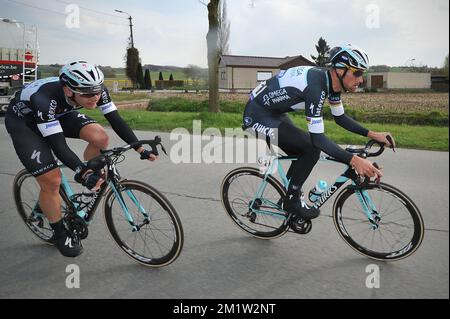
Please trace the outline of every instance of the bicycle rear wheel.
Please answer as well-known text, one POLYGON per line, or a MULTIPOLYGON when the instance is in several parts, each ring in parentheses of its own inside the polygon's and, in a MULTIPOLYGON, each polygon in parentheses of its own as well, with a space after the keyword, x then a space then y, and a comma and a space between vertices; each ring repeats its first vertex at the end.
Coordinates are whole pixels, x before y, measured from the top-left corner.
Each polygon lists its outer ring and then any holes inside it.
MULTIPOLYGON (((32 176, 26 169, 22 169, 15 177, 13 185, 13 194, 17 210, 20 216, 26 225, 31 231, 35 235, 40 239, 48 244, 52 245, 51 238, 53 235, 53 231, 46 217, 40 208, 38 199, 39 199, 40 188, 34 176, 32 176)), ((61 210, 63 213, 69 211, 68 207, 71 207, 70 203, 62 188, 60 188, 61 204, 61 210)))
POLYGON ((105 218, 107 226, 114 240, 123 251, 130 257, 136 261, 146 266, 155 267, 160 267, 165 266, 173 262, 178 257, 181 252, 184 240, 183 230, 181 222, 175 210, 168 200, 154 188, 144 183, 137 181, 125 180, 120 182, 120 192, 129 215, 127 219, 124 216, 124 211, 116 193, 112 190, 106 195, 105 202, 105 218), (129 217, 138 228, 134 230, 128 219, 129 217))
POLYGON ((359 199, 358 191, 349 187, 340 192, 334 204, 333 211, 334 223, 338 232, 344 240, 348 244, 359 253, 373 259, 385 261, 393 261, 405 258, 413 254, 421 244, 424 234, 424 223, 419 210, 410 198, 399 190, 392 186, 384 183, 379 184, 371 183, 364 189, 378 213, 372 216, 375 224, 371 223, 364 212, 359 199))
POLYGON ((270 175, 267 179, 264 190, 259 198, 254 198, 264 181, 264 175, 260 173, 257 169, 249 167, 243 167, 231 171, 224 179, 221 186, 221 197, 225 210, 230 217, 239 228, 255 237, 265 239, 271 239, 279 237, 286 233, 289 229, 287 223, 288 213, 284 212, 281 207, 281 203, 285 196, 285 191, 282 185, 274 178, 270 175))

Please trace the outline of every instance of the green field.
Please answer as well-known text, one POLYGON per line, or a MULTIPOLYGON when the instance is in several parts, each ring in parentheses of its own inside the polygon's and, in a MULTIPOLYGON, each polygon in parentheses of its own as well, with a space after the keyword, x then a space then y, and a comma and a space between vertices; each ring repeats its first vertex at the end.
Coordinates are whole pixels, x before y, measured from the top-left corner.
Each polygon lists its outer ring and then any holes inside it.
MULTIPOLYGON (((193 129, 193 120, 202 120, 202 130, 209 128, 218 128, 223 134, 226 128, 240 128, 242 124, 242 115, 237 113, 231 113, 187 112, 154 112, 131 110, 121 110, 120 113, 124 119, 133 129, 142 130, 170 132, 177 128, 185 128, 191 133, 193 129)), ((449 151, 449 127, 418 126, 387 124, 361 123, 367 128, 374 131, 391 132, 395 138, 399 148, 405 148, 440 151, 449 151)), ((368 139, 356 135, 346 131, 340 127, 333 121, 326 120, 325 124, 327 136, 337 143, 342 144, 353 144, 360 145, 365 143, 368 139)), ((92 111, 82 110, 87 114, 103 124, 108 126, 108 123, 99 111, 95 110, 92 111)), ((292 119, 298 126, 306 130, 306 123, 303 117, 296 116, 292 119)))

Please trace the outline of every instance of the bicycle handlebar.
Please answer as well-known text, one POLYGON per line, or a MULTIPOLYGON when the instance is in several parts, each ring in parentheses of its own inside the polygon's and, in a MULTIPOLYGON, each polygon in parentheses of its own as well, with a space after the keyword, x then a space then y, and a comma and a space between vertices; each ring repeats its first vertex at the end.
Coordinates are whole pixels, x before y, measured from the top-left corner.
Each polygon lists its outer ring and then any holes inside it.
POLYGON ((345 150, 351 153, 356 154, 364 158, 369 157, 376 157, 380 155, 384 152, 385 148, 385 144, 382 143, 375 140, 371 140, 362 148, 351 148, 349 147, 345 150), (369 152, 370 150, 374 145, 378 145, 379 147, 378 151, 374 152, 369 152))
POLYGON ((158 151, 157 146, 161 146, 162 151, 167 155, 167 153, 164 147, 161 142, 162 141, 160 136, 156 136, 153 140, 141 140, 121 147, 117 147, 109 150, 101 150, 100 155, 92 159, 87 162, 87 167, 93 170, 99 170, 103 168, 107 163, 106 158, 112 156, 119 156, 123 153, 131 149, 139 146, 146 145, 150 146, 152 154, 159 155, 158 151))

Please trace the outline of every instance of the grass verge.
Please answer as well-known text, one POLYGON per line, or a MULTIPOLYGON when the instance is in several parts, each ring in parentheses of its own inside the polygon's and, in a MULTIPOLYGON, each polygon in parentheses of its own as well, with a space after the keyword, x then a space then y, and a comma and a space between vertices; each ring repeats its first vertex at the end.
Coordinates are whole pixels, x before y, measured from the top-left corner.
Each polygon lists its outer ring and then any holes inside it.
MULTIPOLYGON (((218 128, 223 135, 225 128, 237 128, 242 126, 242 115, 235 113, 219 113, 217 114, 205 112, 154 112, 131 110, 121 110, 120 114, 132 129, 143 130, 169 132, 177 128, 185 128, 191 133, 193 129, 193 120, 202 120, 202 131, 207 128, 218 128)), ((360 123, 370 130, 382 132, 391 132, 395 138, 399 148, 421 149, 424 150, 445 151, 449 151, 449 127, 440 127, 428 126, 389 124, 360 123)), ((364 144, 368 139, 346 131, 340 127, 331 120, 325 120, 326 135, 338 144, 364 144)), ((97 110, 90 111, 82 109, 82 111, 102 124, 107 125, 109 124, 101 113, 97 110)), ((294 123, 306 131, 307 127, 304 117, 298 116, 292 116, 294 123)))

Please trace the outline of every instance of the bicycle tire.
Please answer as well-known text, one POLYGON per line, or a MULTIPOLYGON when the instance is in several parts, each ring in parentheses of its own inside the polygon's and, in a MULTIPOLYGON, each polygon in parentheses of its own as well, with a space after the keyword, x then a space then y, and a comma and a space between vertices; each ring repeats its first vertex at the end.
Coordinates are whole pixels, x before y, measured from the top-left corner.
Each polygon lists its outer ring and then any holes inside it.
MULTIPOLYGON (((363 237, 362 241, 366 240, 372 235, 372 241, 375 237, 379 237, 381 244, 377 244, 377 249, 365 247, 361 242, 354 238, 357 234, 355 230, 350 231, 350 226, 345 224, 344 220, 345 214, 349 215, 350 208, 346 208, 344 213, 344 205, 349 202, 352 195, 355 197, 355 190, 348 186, 338 194, 333 206, 333 218, 336 229, 345 242, 356 251, 361 254, 372 259, 384 261, 395 261, 403 259, 413 254, 419 247, 423 241, 424 233, 424 225, 422 217, 419 210, 412 200, 405 194, 393 186, 385 183, 376 184, 370 182, 365 189, 374 193, 370 198, 375 197, 376 191, 381 193, 376 196, 381 198, 381 203, 375 205, 378 211, 381 215, 381 219, 378 230, 370 229, 370 224, 366 216, 361 209, 361 217, 367 222, 362 226, 367 227, 367 231, 372 233, 365 238, 363 237), (393 231, 389 227, 400 225, 404 231, 411 234, 404 235, 408 237, 406 243, 400 243, 399 238, 394 243, 398 248, 392 249, 391 251, 379 250, 378 247, 384 247, 384 243, 389 244, 388 236, 401 236, 393 231), (403 208, 405 218, 397 220, 391 221, 392 215, 403 208), (409 218, 413 221, 411 225, 401 225, 398 221, 409 218), (388 208, 382 207, 384 198, 392 198, 388 208), (392 210, 390 213, 388 209, 392 210)), ((357 225, 356 222, 352 227, 357 225)), ((362 232, 366 232, 363 228, 362 232)))
MULTIPOLYGON (((264 177, 258 169, 250 167, 242 167, 231 171, 223 179, 221 187, 221 200, 227 214, 238 227, 245 232, 257 238, 266 239, 272 239, 277 238, 285 234, 290 229, 287 222, 288 214, 279 208, 275 216, 279 221, 279 225, 268 225, 258 222, 256 225, 255 215, 252 215, 249 209, 249 204, 257 192, 257 189, 248 191, 250 192, 245 199, 239 198, 238 199, 230 198, 230 187, 240 176, 251 176, 262 181, 255 180, 258 185, 263 181, 264 177), (239 213, 232 207, 236 206, 236 201, 240 201, 243 212, 239 213), (259 226, 267 227, 267 230, 255 229, 255 227, 259 226)), ((278 180, 271 176, 268 176, 267 180, 268 184, 272 186, 276 192, 276 198, 280 201, 284 199, 286 193, 284 188, 278 180)), ((239 196, 243 196, 241 191, 239 196)), ((264 215, 262 219, 266 218, 264 215)))
MULTIPOLYGON (((128 190, 134 191, 135 193, 139 192, 148 196, 162 209, 163 213, 169 216, 168 226, 173 230, 173 239, 168 250, 160 256, 149 256, 145 255, 145 247, 143 253, 136 251, 137 249, 128 243, 118 228, 120 222, 126 221, 127 226, 125 232, 129 237, 131 232, 131 226, 122 214, 120 220, 115 221, 113 214, 113 205, 118 202, 116 194, 110 189, 105 197, 104 215, 107 226, 112 238, 122 251, 129 257, 143 265, 151 267, 162 267, 168 265, 176 260, 180 254, 184 243, 184 236, 181 221, 176 211, 167 198, 154 188, 149 185, 139 181, 127 180, 120 181, 120 192, 128 190)), ((135 237, 143 231, 145 235, 138 236, 147 236, 147 230, 154 236, 156 231, 161 232, 157 224, 151 222, 139 230, 135 232, 135 237), (143 229, 148 226, 146 230, 143 229)), ((122 209, 119 210, 123 213, 122 209)))

